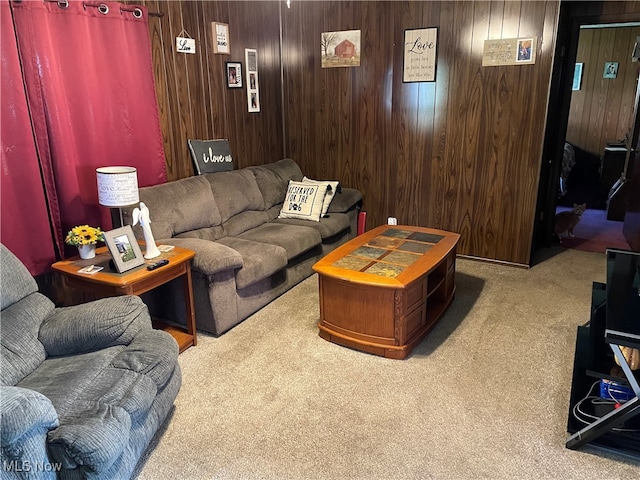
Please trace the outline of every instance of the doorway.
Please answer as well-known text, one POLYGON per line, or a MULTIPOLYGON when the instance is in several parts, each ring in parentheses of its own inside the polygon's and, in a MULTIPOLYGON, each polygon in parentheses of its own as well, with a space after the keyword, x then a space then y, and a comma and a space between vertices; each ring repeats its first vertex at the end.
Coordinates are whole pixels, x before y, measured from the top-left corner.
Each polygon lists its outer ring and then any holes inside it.
MULTIPOLYGON (((624 172, 625 155, 616 149, 624 149, 635 122, 634 101, 640 63, 630 61, 636 37, 640 34, 640 14, 625 14, 610 16, 577 16, 570 2, 562 2, 551 85, 538 199, 538 215, 534 236, 532 255, 537 248, 555 245, 603 253, 607 247, 630 249, 623 232, 625 205, 620 210, 619 199, 609 200, 611 188, 624 172), (556 213, 573 209, 574 204, 587 204, 587 209, 574 229, 575 238, 563 238, 560 243, 554 231, 556 213)), ((627 189, 626 194, 640 195, 627 189)))
MULTIPOLYGON (((626 178, 627 141, 633 126, 633 107, 636 91, 639 64, 631 61, 636 40, 640 35, 640 23, 636 22, 580 25, 574 73, 571 90, 571 98, 555 214, 573 210, 575 205, 587 205, 583 215, 572 217, 580 220, 574 229, 575 238, 560 238, 560 244, 564 247, 603 253, 609 247, 624 249, 630 248, 623 234, 626 200, 630 192, 626 187, 624 192, 616 192, 615 187, 621 178, 626 178)), ((565 212, 560 218, 570 215, 565 212)))

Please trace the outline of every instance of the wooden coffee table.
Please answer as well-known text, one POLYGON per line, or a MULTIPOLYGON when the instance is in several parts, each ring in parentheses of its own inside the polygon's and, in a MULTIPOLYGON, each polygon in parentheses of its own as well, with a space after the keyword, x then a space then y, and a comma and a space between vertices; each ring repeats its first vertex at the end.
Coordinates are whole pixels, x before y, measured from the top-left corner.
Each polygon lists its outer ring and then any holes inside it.
POLYGON ((455 269, 456 247, 460 237, 458 233, 413 226, 383 225, 360 235, 328 254, 312 267, 319 277, 320 310, 319 335, 326 340, 348 347, 390 358, 404 359, 433 327, 452 301, 455 291, 455 269))
POLYGON ((106 246, 96 249, 96 258, 85 260, 75 257, 54 263, 51 268, 62 277, 63 285, 70 294, 66 304, 74 304, 93 299, 124 295, 140 295, 177 278, 182 277, 186 315, 186 329, 181 328, 154 318, 154 327, 165 330, 175 338, 181 352, 197 344, 194 303, 192 294, 191 261, 195 255, 195 251, 177 247, 151 260, 146 260, 144 265, 122 273, 113 270, 109 264, 111 256, 106 246), (104 270, 91 275, 81 273, 77 270, 89 265, 103 266, 104 270), (162 259, 169 260, 168 264, 153 270, 147 270, 146 266, 162 259), (82 296, 72 294, 75 292, 82 292, 82 296))

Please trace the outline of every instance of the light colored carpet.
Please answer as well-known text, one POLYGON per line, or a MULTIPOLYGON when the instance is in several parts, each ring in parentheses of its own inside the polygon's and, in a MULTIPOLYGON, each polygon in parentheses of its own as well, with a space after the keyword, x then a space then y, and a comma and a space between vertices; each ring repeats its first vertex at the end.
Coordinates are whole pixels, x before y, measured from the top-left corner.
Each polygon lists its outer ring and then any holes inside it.
POLYGON ((544 260, 528 269, 457 258, 456 298, 435 329, 406 360, 391 360, 344 348, 319 338, 316 324, 319 319, 317 276, 311 277, 221 337, 198 335, 198 346, 179 355, 184 379, 172 416, 162 431, 157 435, 134 476, 140 480, 161 479, 623 479, 638 478, 640 464, 587 447, 577 451, 565 449, 566 427, 577 326, 588 322, 592 281, 605 281, 604 254, 557 248, 546 251, 544 260))

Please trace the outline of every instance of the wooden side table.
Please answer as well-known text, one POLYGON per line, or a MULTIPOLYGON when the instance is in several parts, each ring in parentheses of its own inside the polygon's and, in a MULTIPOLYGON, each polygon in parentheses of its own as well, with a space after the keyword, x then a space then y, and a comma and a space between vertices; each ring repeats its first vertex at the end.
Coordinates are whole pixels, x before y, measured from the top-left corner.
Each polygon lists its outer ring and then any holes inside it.
POLYGON ((191 261, 196 252, 176 246, 172 251, 162 253, 159 257, 149 260, 143 265, 121 274, 111 268, 109 264, 111 257, 108 248, 104 246, 97 249, 95 258, 86 260, 75 257, 55 263, 51 266, 55 272, 60 275, 64 287, 72 291, 76 290, 88 294, 93 299, 123 295, 140 295, 179 277, 183 279, 187 329, 186 330, 154 319, 154 326, 170 333, 176 340, 181 352, 197 344, 191 273, 191 261), (77 273, 80 269, 89 265, 103 266, 103 270, 94 274, 77 273), (148 264, 154 263, 162 259, 170 260, 168 264, 151 271, 146 268, 148 264))

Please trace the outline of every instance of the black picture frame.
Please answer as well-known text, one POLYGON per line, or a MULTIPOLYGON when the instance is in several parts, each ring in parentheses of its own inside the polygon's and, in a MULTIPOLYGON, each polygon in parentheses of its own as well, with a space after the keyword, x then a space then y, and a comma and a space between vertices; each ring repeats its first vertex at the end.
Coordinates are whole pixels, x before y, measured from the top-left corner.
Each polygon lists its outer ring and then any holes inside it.
POLYGON ((242 88, 243 84, 242 73, 242 62, 226 62, 225 67, 227 87, 230 88, 242 88))
POLYGON ((104 236, 105 242, 113 259, 114 264, 118 273, 122 273, 145 264, 144 258, 137 240, 130 225, 127 225, 123 227, 104 232, 104 236))

